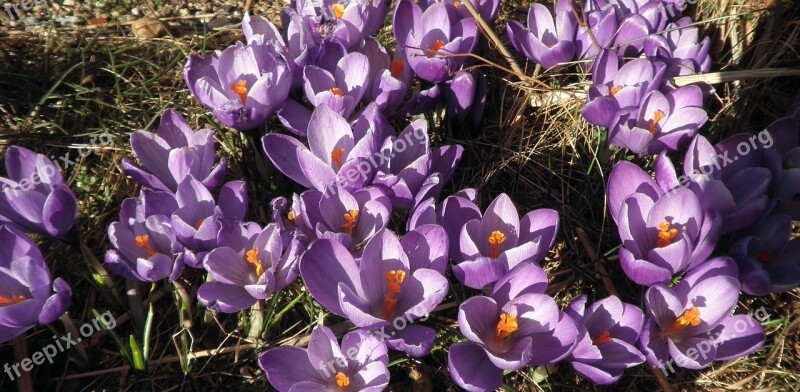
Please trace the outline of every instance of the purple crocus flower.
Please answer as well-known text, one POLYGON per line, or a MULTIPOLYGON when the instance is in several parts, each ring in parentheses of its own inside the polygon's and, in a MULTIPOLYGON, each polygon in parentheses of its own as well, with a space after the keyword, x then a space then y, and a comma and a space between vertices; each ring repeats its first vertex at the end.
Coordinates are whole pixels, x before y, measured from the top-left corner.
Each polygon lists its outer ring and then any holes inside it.
POLYGON ((371 182, 376 164, 371 163, 376 159, 375 154, 384 138, 384 128, 381 122, 385 121, 376 110, 375 104, 372 110, 365 109, 353 127, 341 116, 325 104, 321 104, 314 111, 309 122, 308 139, 309 148, 292 137, 274 133, 268 134, 261 140, 266 154, 278 170, 294 181, 306 187, 323 191, 327 185, 338 184, 350 190, 358 189, 371 182))
POLYGON ((345 334, 340 347, 334 334, 329 328, 320 325, 314 328, 307 349, 283 346, 269 349, 259 357, 259 364, 272 386, 280 392, 301 391, 340 391, 338 390, 377 392, 384 390, 388 385, 390 377, 388 369, 388 350, 381 340, 369 332, 359 329, 345 334))
POLYGON ((639 307, 621 301, 614 295, 596 302, 587 307, 587 296, 583 295, 572 301, 566 313, 576 322, 579 331, 576 346, 567 359, 578 373, 595 383, 604 385, 614 383, 620 379, 625 369, 642 363, 646 360, 636 346, 644 321, 644 315, 639 307))
POLYGON ((772 293, 779 293, 791 290, 800 285, 800 238, 790 239, 792 232, 792 219, 786 215, 772 215, 765 218, 755 226, 749 234, 736 241, 731 247, 728 253, 737 263, 739 268, 739 276, 742 286, 742 291, 752 295, 763 296, 772 293))
POLYGON ((160 191, 152 191, 144 188, 140 198, 130 198, 123 200, 120 211, 120 220, 111 224, 108 229, 109 240, 114 248, 105 254, 105 263, 110 271, 126 278, 146 282, 153 282, 167 278, 171 281, 177 279, 184 267, 184 248, 176 238, 169 218, 178 207, 175 198, 171 193, 160 191))
POLYGON ((246 45, 239 42, 209 57, 201 57, 195 53, 191 55, 184 69, 185 80, 191 94, 224 125, 243 131, 252 130, 265 124, 271 115, 283 105, 288 95, 292 82, 292 76, 288 65, 284 59, 276 55, 271 44, 259 44, 254 42, 246 45))
POLYGON ((369 88, 369 59, 361 53, 353 52, 340 58, 333 72, 324 69, 314 65, 307 65, 304 69, 305 93, 310 103, 315 107, 325 104, 342 117, 349 118, 355 108, 369 88))
POLYGON ((266 299, 273 293, 283 289, 297 277, 297 263, 305 246, 299 238, 285 241, 280 228, 276 223, 270 223, 263 231, 252 236, 252 225, 247 227, 237 224, 241 232, 239 236, 245 241, 229 241, 230 246, 221 246, 209 252, 204 262, 204 267, 215 281, 204 283, 198 290, 198 300, 202 305, 219 312, 233 313, 252 307, 257 301, 266 299))
POLYGON ((423 12, 419 5, 410 0, 401 0, 397 4, 393 18, 394 33, 397 42, 406 45, 401 49, 405 52, 406 60, 417 76, 426 81, 433 83, 444 81, 454 72, 459 71, 465 59, 464 54, 471 52, 477 39, 477 26, 473 18, 459 18, 449 13, 447 5, 440 3, 435 3, 431 5, 423 12))
POLYGON ((666 26, 663 33, 648 36, 644 42, 644 53, 649 57, 666 62, 669 66, 665 77, 671 77, 703 73, 707 73, 711 70, 712 62, 709 52, 711 42, 708 36, 700 38, 699 30, 696 26, 692 26, 692 18, 686 17, 666 26))
POLYGON ((388 224, 391 214, 391 201, 381 190, 375 187, 368 187, 357 190, 351 193, 344 188, 334 185, 329 187, 323 192, 312 190, 307 191, 300 195, 292 209, 291 220, 306 233, 310 239, 323 238, 334 240, 351 250, 359 249, 388 224))
POLYGON ((635 282, 642 285, 669 282, 673 277, 693 268, 707 259, 716 245, 721 227, 721 219, 711 212, 703 209, 698 199, 691 190, 683 188, 671 190, 665 193, 646 172, 634 164, 624 161, 617 164, 610 175, 608 186, 608 203, 611 214, 617 224, 622 244, 620 251, 620 264, 626 275, 635 282))
POLYGON ((170 109, 163 113, 157 134, 141 130, 131 133, 131 146, 143 167, 138 166, 127 159, 123 158, 122 167, 128 175, 144 186, 156 190, 175 192, 180 181, 190 174, 211 189, 217 188, 223 182, 228 164, 223 157, 219 164, 215 165, 215 144, 212 130, 206 129, 195 132, 189 126, 184 117, 174 110, 170 109))
POLYGON ((407 220, 407 230, 409 231, 426 224, 437 224, 443 227, 449 239, 449 254, 456 255, 459 250, 459 239, 462 228, 470 221, 474 219, 481 219, 481 211, 476 204, 477 200, 477 193, 475 189, 468 188, 449 196, 437 205, 434 198, 428 198, 417 204, 407 220))
POLYGON ((619 110, 627 108, 638 108, 646 95, 652 91, 657 90, 661 87, 666 66, 662 63, 643 59, 636 59, 622 65, 616 53, 610 50, 603 50, 598 56, 594 64, 592 75, 594 85, 588 90, 588 101, 582 112, 583 116, 589 123, 597 126, 611 128, 614 124, 614 120, 619 110))
POLYGON ((531 211, 520 219, 516 208, 506 194, 501 194, 490 204, 482 218, 469 221, 460 232, 459 253, 454 256, 459 263, 453 266, 453 272, 459 281, 472 288, 481 289, 495 282, 521 263, 539 263, 554 244, 559 224, 558 212, 550 209, 542 209, 531 211))
POLYGON ((702 106, 703 100, 703 94, 700 88, 696 86, 684 86, 669 92, 665 94, 658 90, 652 91, 644 97, 640 108, 621 109, 611 123, 615 124, 609 129, 608 142, 613 145, 627 148, 637 155, 657 154, 663 151, 674 152, 686 146, 708 119, 708 115, 702 106))
POLYGON ((646 318, 638 344, 649 364, 661 367, 665 371, 674 369, 673 364, 689 369, 703 369, 715 360, 728 360, 744 357, 756 351, 763 345, 765 338, 764 329, 752 316, 731 314, 737 303, 740 288, 737 277, 736 264, 729 258, 723 257, 709 260, 691 271, 673 288, 661 284, 650 287, 645 296, 646 318))
MULTIPOLYGON (((575 39, 575 53, 577 58, 583 60, 594 59, 601 50, 610 48, 618 28, 618 21, 613 8, 608 8, 601 10, 587 10, 585 15, 587 24, 591 33, 581 26, 577 27, 577 31, 575 39)), ((583 62, 582 66, 584 70, 591 70, 593 62, 583 62)))
POLYGON ((345 247, 336 241, 321 239, 314 242, 301 258, 300 271, 308 290, 321 305, 333 313, 347 318, 360 328, 371 331, 380 331, 389 347, 416 357, 427 355, 434 346, 435 330, 414 323, 420 318, 427 316, 445 297, 448 291, 448 280, 443 276, 447 263, 447 238, 442 227, 434 226, 428 230, 418 229, 418 235, 405 235, 401 241, 390 230, 383 230, 367 243, 360 259, 356 260, 345 247))
POLYGON ((394 113, 403 101, 406 93, 411 82, 412 72, 401 51, 395 51, 392 58, 376 39, 368 38, 361 52, 366 55, 370 62, 369 90, 366 95, 367 100, 375 103, 382 112, 387 114, 394 113))
POLYGON ((444 86, 445 100, 447 104, 447 113, 454 116, 461 121, 466 120, 470 115, 475 124, 479 123, 485 108, 487 89, 484 73, 479 70, 467 71, 463 70, 456 73, 451 80, 445 82, 444 86))
POLYGON ((34 242, 23 234, 8 226, 0 225, 0 243, 4 244, 0 252, 0 343, 4 343, 21 335, 34 326, 49 324, 58 319, 70 306, 72 293, 69 285, 60 278, 53 279, 40 251, 34 242))
POLYGON ((759 132, 756 139, 764 150, 763 165, 769 169, 772 179, 768 192, 772 200, 769 208, 775 213, 790 215, 794 220, 800 220, 800 201, 796 198, 800 192, 800 126, 796 120, 789 117, 784 117, 773 122, 764 130, 759 132))
POLYGON ((38 234, 52 238, 65 239, 74 225, 77 214, 77 200, 71 189, 65 184, 59 168, 49 159, 43 155, 19 146, 11 146, 6 150, 5 163, 8 178, 0 177, 2 188, 0 195, 0 222, 14 225, 25 232, 38 234))
POLYGON ((509 21, 506 27, 506 32, 511 43, 514 48, 536 63, 541 64, 543 68, 550 69, 572 60, 575 53, 575 40, 577 28, 577 22, 572 11, 569 0, 559 0, 556 6, 555 19, 547 7, 538 3, 531 4, 528 14, 527 28, 517 21, 509 21))
MULTIPOLYGON (((475 9, 487 23, 492 23, 499 12, 500 0, 476 0, 471 2, 471 3, 475 9)), ((463 2, 456 0, 422 0, 418 2, 424 10, 428 8, 433 4, 438 3, 443 3, 452 8, 460 18, 471 18, 472 16, 466 6, 463 6, 463 2)))
POLYGON ((289 10, 289 15, 296 13, 302 17, 310 30, 317 44, 327 40, 339 42, 349 50, 357 49, 362 44, 364 37, 375 34, 381 27, 388 12, 388 4, 382 1, 352 0, 339 1, 325 0, 298 0, 296 4, 296 10, 289 10))
POLYGON ((459 308, 458 321, 461 333, 469 340, 449 346, 448 368, 455 383, 468 391, 481 391, 494 390, 502 385, 503 371, 517 370, 529 365, 534 366, 558 362, 566 357, 573 349, 578 332, 572 319, 559 309, 553 298, 545 294, 548 280, 541 268, 533 264, 525 264, 517 268, 498 282, 490 296, 475 296, 462 303, 459 308))
POLYGON ((450 180, 463 152, 463 148, 458 145, 450 145, 441 147, 434 151, 429 151, 430 142, 426 120, 416 120, 407 126, 397 137, 391 136, 385 140, 381 149, 381 156, 390 157, 389 161, 383 160, 378 169, 373 184, 385 187, 390 191, 390 197, 395 208, 400 209, 407 209, 413 207, 417 201, 429 197, 437 197, 441 187, 431 188, 433 193, 421 194, 425 180, 430 176, 437 173, 441 176, 440 182, 445 183, 450 180))

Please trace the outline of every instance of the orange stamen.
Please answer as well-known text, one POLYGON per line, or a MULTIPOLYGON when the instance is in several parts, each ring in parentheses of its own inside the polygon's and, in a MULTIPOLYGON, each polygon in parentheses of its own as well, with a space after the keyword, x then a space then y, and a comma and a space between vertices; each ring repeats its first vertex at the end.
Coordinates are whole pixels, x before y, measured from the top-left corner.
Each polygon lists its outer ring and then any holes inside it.
POLYGON ((342 19, 345 10, 345 6, 342 4, 336 4, 332 6, 332 9, 335 15, 337 20, 342 19))
POLYGON ((239 80, 231 85, 231 89, 237 94, 238 94, 241 102, 243 106, 246 106, 248 89, 247 88, 247 80, 239 80))
POLYGON ((665 247, 671 244, 671 242, 678 234, 678 229, 670 229, 670 223, 665 221, 659 224, 659 230, 658 236, 659 238, 658 243, 658 247, 665 247))
POLYGON ((401 285, 405 279, 406 273, 401 270, 390 270, 384 275, 387 280, 386 286, 389 293, 384 295, 383 313, 383 317, 387 319, 392 316, 395 310, 398 300, 395 296, 401 292, 401 285))
POLYGON ((287 216, 287 218, 289 221, 293 221, 295 219, 295 215, 293 211, 290 211, 287 216))
POLYGON ((622 88, 621 86, 615 86, 611 88, 610 91, 611 96, 615 96, 622 88))
POLYGON ((350 379, 341 371, 336 374, 335 379, 338 387, 341 388, 345 388, 349 386, 350 384, 350 379))
POLYGON ((136 245, 137 247, 145 249, 147 252, 147 257, 149 258, 153 256, 157 253, 152 247, 149 241, 149 235, 140 235, 135 237, 136 245))
POLYGON ((344 96, 344 94, 341 89, 337 88, 339 87, 335 87, 328 90, 333 94, 339 96, 344 96))
POLYGON ((391 76, 398 79, 404 69, 404 62, 401 60, 393 60, 390 66, 391 76))
POLYGON ((337 169, 341 168, 342 164, 342 160, 344 152, 344 148, 342 147, 338 147, 331 152, 331 160, 335 163, 337 164, 337 169))
POLYGON ((202 226, 204 222, 204 220, 200 219, 202 220, 198 220, 195 225, 195 229, 199 231, 202 226))
POLYGON ((28 299, 23 296, 19 295, 13 295, 10 299, 2 296, 0 296, 0 305, 13 305, 24 301, 28 299))
POLYGON ((773 259, 774 259, 772 255, 769 251, 765 250, 764 250, 757 256, 757 260, 763 264, 767 265, 772 263, 773 259))
POLYGON ((246 258, 247 262, 255 267, 256 276, 260 277, 264 272, 263 266, 258 257, 259 250, 256 247, 246 252, 246 258))
POLYGON ((501 244, 505 243, 506 237, 501 231, 493 231, 490 235, 488 239, 491 249, 488 256, 491 258, 496 258, 499 256, 500 252, 499 248, 501 244))
POLYGON ((517 320, 515 316, 507 313, 500 314, 500 319, 496 327, 496 338, 498 341, 502 341, 513 333, 518 330, 518 325, 517 320))
POLYGON ((652 136, 655 136, 657 131, 656 128, 658 122, 662 120, 665 116, 664 112, 658 110, 654 113, 654 117, 650 124, 649 128, 649 132, 650 132, 652 136))
POLYGON ((610 331, 605 331, 601 333, 601 335, 596 338, 592 339, 592 345, 596 345, 604 343, 610 343, 612 340, 611 336, 609 332, 610 331))
POLYGON ((352 235, 355 226, 357 222, 357 218, 360 212, 356 210, 350 210, 349 212, 344 214, 344 218, 346 223, 342 225, 342 229, 347 233, 352 235))
POLYGON ((671 337, 673 336, 685 328, 689 326, 697 326, 701 323, 700 312, 695 306, 684 312, 684 314, 677 318, 677 319, 670 328, 666 331, 666 335, 671 337))
POLYGON ((453 3, 453 6, 457 9, 459 9, 461 5, 461 2, 459 1, 457 1, 453 3))
POLYGON ((438 52, 440 50, 445 46, 445 43, 441 40, 436 40, 432 45, 430 49, 428 50, 427 57, 431 58, 435 56, 438 52))

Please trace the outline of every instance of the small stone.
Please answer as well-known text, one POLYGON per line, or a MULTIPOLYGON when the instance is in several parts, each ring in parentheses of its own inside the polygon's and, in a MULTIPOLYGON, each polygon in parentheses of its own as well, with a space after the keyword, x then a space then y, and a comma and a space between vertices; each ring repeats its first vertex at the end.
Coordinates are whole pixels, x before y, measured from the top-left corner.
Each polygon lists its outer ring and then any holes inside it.
POLYGON ((33 17, 26 17, 23 22, 27 26, 32 26, 37 24, 38 23, 36 19, 33 17))
POLYGON ((147 17, 136 21, 131 25, 132 32, 136 37, 149 39, 161 37, 165 35, 166 31, 161 22, 156 18, 147 17))
POLYGON ((63 26, 76 25, 80 25, 84 23, 84 19, 80 17, 69 15, 65 16, 62 16, 55 19, 56 22, 63 26))
POLYGON ((68 7, 73 7, 75 4, 74 0, 63 0, 64 1, 60 4, 63 6, 68 7))
POLYGON ((116 10, 111 12, 111 17, 117 19, 121 16, 122 16, 121 12, 120 12, 116 10))
POLYGON ((207 23, 208 28, 212 29, 217 28, 219 28, 230 25, 231 23, 230 19, 224 16, 216 16, 207 23))
POLYGON ((133 9, 132 7, 130 14, 137 17, 141 16, 141 10, 140 12, 139 8, 134 7, 133 9))
POLYGON ((186 8, 181 8, 179 11, 179 15, 183 17, 188 16, 191 14, 190 10, 186 8))
POLYGON ((129 22, 137 19, 137 17, 130 15, 123 15, 118 18, 118 21, 122 23, 127 22, 129 22))

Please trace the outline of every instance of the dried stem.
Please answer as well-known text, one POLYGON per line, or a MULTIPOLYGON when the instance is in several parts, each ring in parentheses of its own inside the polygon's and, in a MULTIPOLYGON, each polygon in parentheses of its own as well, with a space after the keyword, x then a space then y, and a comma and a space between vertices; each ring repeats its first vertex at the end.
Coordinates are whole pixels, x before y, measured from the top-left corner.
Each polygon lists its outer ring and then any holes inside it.
POLYGON ((467 9, 473 17, 478 25, 484 33, 495 45, 509 63, 511 67, 517 74, 524 75, 524 73, 520 66, 518 65, 513 56, 508 50, 493 30, 475 9, 470 0, 464 0, 462 3, 467 9))

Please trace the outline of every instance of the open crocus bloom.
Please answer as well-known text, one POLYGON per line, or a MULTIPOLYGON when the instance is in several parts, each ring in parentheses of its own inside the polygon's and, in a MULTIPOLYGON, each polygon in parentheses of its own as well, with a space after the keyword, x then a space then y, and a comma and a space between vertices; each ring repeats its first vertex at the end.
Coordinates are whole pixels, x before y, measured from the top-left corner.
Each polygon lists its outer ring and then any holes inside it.
POLYGON ((588 102, 581 113, 589 123, 597 126, 611 128, 614 124, 614 120, 619 110, 629 108, 639 108, 642 101, 647 94, 657 89, 661 86, 666 66, 662 63, 640 58, 621 65, 617 53, 611 50, 604 50, 597 56, 592 74, 592 81, 594 85, 588 90, 588 102))
POLYGON ((729 254, 737 263, 739 267, 739 276, 742 286, 742 291, 752 295, 760 296, 792 290, 800 284, 800 238, 790 239, 792 232, 792 219, 786 215, 772 215, 765 218, 756 225, 747 236, 741 238, 730 247, 729 254))
POLYGON ((469 341, 450 345, 448 357, 448 368, 456 384, 468 391, 479 391, 494 390, 502 385, 503 371, 520 369, 528 365, 535 366, 557 362, 566 357, 573 349, 578 332, 572 319, 559 309, 554 300, 544 293, 547 286, 547 277, 540 267, 533 264, 527 264, 519 267, 500 280, 490 296, 475 296, 462 303, 459 309, 458 322, 461 332, 469 341))
POLYGON ((427 355, 433 347, 436 333, 433 329, 414 323, 418 319, 428 315, 445 297, 448 291, 448 281, 443 275, 447 264, 447 238, 442 227, 433 226, 423 232, 418 228, 418 235, 407 234, 400 241, 395 234, 388 230, 381 231, 366 244, 361 258, 357 261, 342 244, 328 239, 320 239, 314 242, 301 258, 300 271, 309 292, 323 307, 336 314, 347 318, 360 328, 386 334, 386 342, 389 347, 416 357, 427 355))
POLYGON ((234 313, 251 307, 258 301, 268 298, 272 293, 283 289, 297 277, 297 263, 305 245, 298 239, 285 240, 280 228, 277 224, 271 223, 262 231, 253 237, 250 228, 236 224, 242 231, 244 241, 228 241, 229 246, 222 246, 209 252, 204 262, 204 267, 215 281, 205 283, 198 289, 198 300, 202 305, 214 310, 226 313, 234 313))
POLYGON ((191 55, 184 69, 185 81, 192 95, 223 124, 229 127, 244 131, 251 130, 266 124, 270 116, 285 103, 292 83, 292 76, 288 66, 283 58, 276 55, 271 45, 254 43, 245 45, 238 41, 235 45, 227 48, 223 51, 204 58, 195 54, 191 55))
POLYGON ((645 296, 646 320, 638 343, 649 364, 672 369, 673 363, 680 367, 691 369, 703 369, 715 360, 728 360, 744 357, 756 351, 764 344, 765 335, 762 326, 749 315, 731 315, 739 296, 739 286, 735 262, 724 257, 709 260, 691 271, 673 288, 661 284, 650 287, 645 296))
POLYGON ((620 379, 624 370, 644 362, 645 358, 635 346, 638 340, 644 321, 644 316, 640 307, 622 302, 614 295, 596 302, 587 307, 587 297, 583 294, 570 304, 567 314, 572 317, 578 327, 579 332, 576 346, 568 358, 577 372, 595 383, 603 385, 614 383, 620 379))
POLYGON ((721 219, 712 213, 704 210, 694 192, 685 188, 678 188, 665 193, 645 171, 631 163, 623 161, 615 166, 609 178, 608 205, 617 225, 623 245, 620 249, 620 264, 626 275, 637 284, 646 285, 670 282, 672 278, 701 263, 711 254, 719 238, 721 219))
POLYGON ((39 249, 33 241, 23 234, 5 225, 0 225, 0 243, 4 244, 0 251, 0 343, 4 343, 22 334, 34 326, 49 324, 58 319, 70 306, 72 293, 69 285, 60 278, 53 279, 39 249))
POLYGON ((310 103, 316 107, 322 104, 326 105, 344 118, 349 118, 353 111, 369 88, 369 61, 366 56, 358 52, 354 52, 341 57, 333 70, 327 70, 315 65, 309 65, 304 68, 305 93, 310 103))
POLYGON ((214 189, 221 185, 228 165, 223 157, 218 165, 214 165, 216 159, 213 132, 207 128, 196 132, 191 129, 183 116, 170 108, 163 114, 156 134, 142 130, 131 133, 131 147, 141 162, 143 168, 124 158, 122 162, 122 167, 128 175, 144 186, 156 190, 176 192, 177 184, 190 174, 200 181, 208 188, 214 189))
POLYGON ((28 233, 33 233, 53 238, 64 239, 72 228, 77 216, 77 200, 71 189, 65 184, 60 171, 52 161, 43 155, 19 146, 11 146, 6 150, 5 163, 8 178, 0 177, 0 185, 3 189, 0 193, 0 222, 13 225, 28 233))
POLYGON ((437 206, 434 198, 429 198, 419 203, 412 212, 407 222, 407 230, 412 230, 420 226, 427 224, 437 224, 442 226, 445 230, 449 239, 449 251, 451 255, 456 255, 459 250, 459 237, 462 229, 466 223, 474 219, 480 219, 482 215, 480 209, 476 206, 477 196, 475 189, 468 188, 458 192, 446 198, 437 206))
POLYGON ((403 49, 406 56, 406 60, 417 76, 426 81, 433 83, 444 81, 453 73, 459 70, 466 58, 464 54, 471 52, 477 39, 477 27, 474 18, 458 18, 448 12, 448 6, 442 3, 435 3, 431 5, 423 12, 419 5, 410 0, 401 0, 396 6, 393 22, 394 31, 397 42, 406 44, 403 49))
POLYGON ((709 118, 702 106, 703 102, 703 95, 701 89, 696 86, 685 86, 673 90, 665 94, 657 90, 651 92, 644 98, 640 108, 623 109, 618 112, 613 125, 609 130, 608 140, 610 144, 630 149, 634 153, 641 155, 648 154, 657 154, 663 151, 674 152, 688 144, 709 118))
POLYGON ((388 4, 382 1, 352 0, 339 1, 325 0, 298 0, 296 4, 296 10, 288 9, 289 16, 296 14, 302 17, 309 28, 316 43, 320 44, 327 40, 331 40, 340 43, 348 50, 355 50, 361 45, 365 37, 375 34, 381 27, 388 12, 388 4))
POLYGON ((350 190, 358 189, 370 183, 374 175, 374 166, 371 162, 376 159, 375 154, 384 138, 383 118, 379 113, 375 113, 376 107, 372 105, 363 111, 353 127, 340 115, 323 103, 314 110, 309 123, 308 136, 309 148, 293 137, 274 133, 268 134, 262 139, 263 148, 267 156, 278 169, 289 178, 303 186, 323 191, 327 185, 338 184, 350 190))
POLYGON ((341 346, 338 343, 336 337, 330 329, 322 325, 314 327, 307 349, 283 346, 270 349, 259 356, 259 364, 272 386, 280 392, 303 391, 357 391, 378 392, 384 390, 389 382, 390 375, 388 369, 388 351, 385 345, 372 333, 362 330, 356 330, 343 335, 341 346))
POLYGON ((167 278, 171 281, 177 279, 183 269, 183 247, 176 238, 171 225, 170 216, 177 208, 177 203, 173 195, 167 192, 151 191, 144 188, 140 199, 128 198, 123 201, 120 212, 120 220, 111 224, 108 229, 109 239, 114 248, 105 254, 105 263, 109 270, 126 278, 146 282, 153 282, 167 278))
POLYGON ((506 194, 501 194, 490 204, 482 218, 469 221, 461 230, 459 253, 455 257, 460 262, 452 267, 457 280, 470 287, 480 289, 492 284, 521 263, 539 263, 554 244, 559 224, 558 212, 550 209, 541 209, 529 212, 520 220, 517 210, 506 194))
POLYGON ((541 64, 543 68, 548 69, 572 60, 575 53, 575 42, 577 23, 568 0, 559 0, 556 6, 556 13, 555 20, 547 7, 538 3, 531 4, 528 14, 527 28, 517 21, 509 21, 506 27, 506 32, 510 41, 514 48, 536 63, 541 64))

